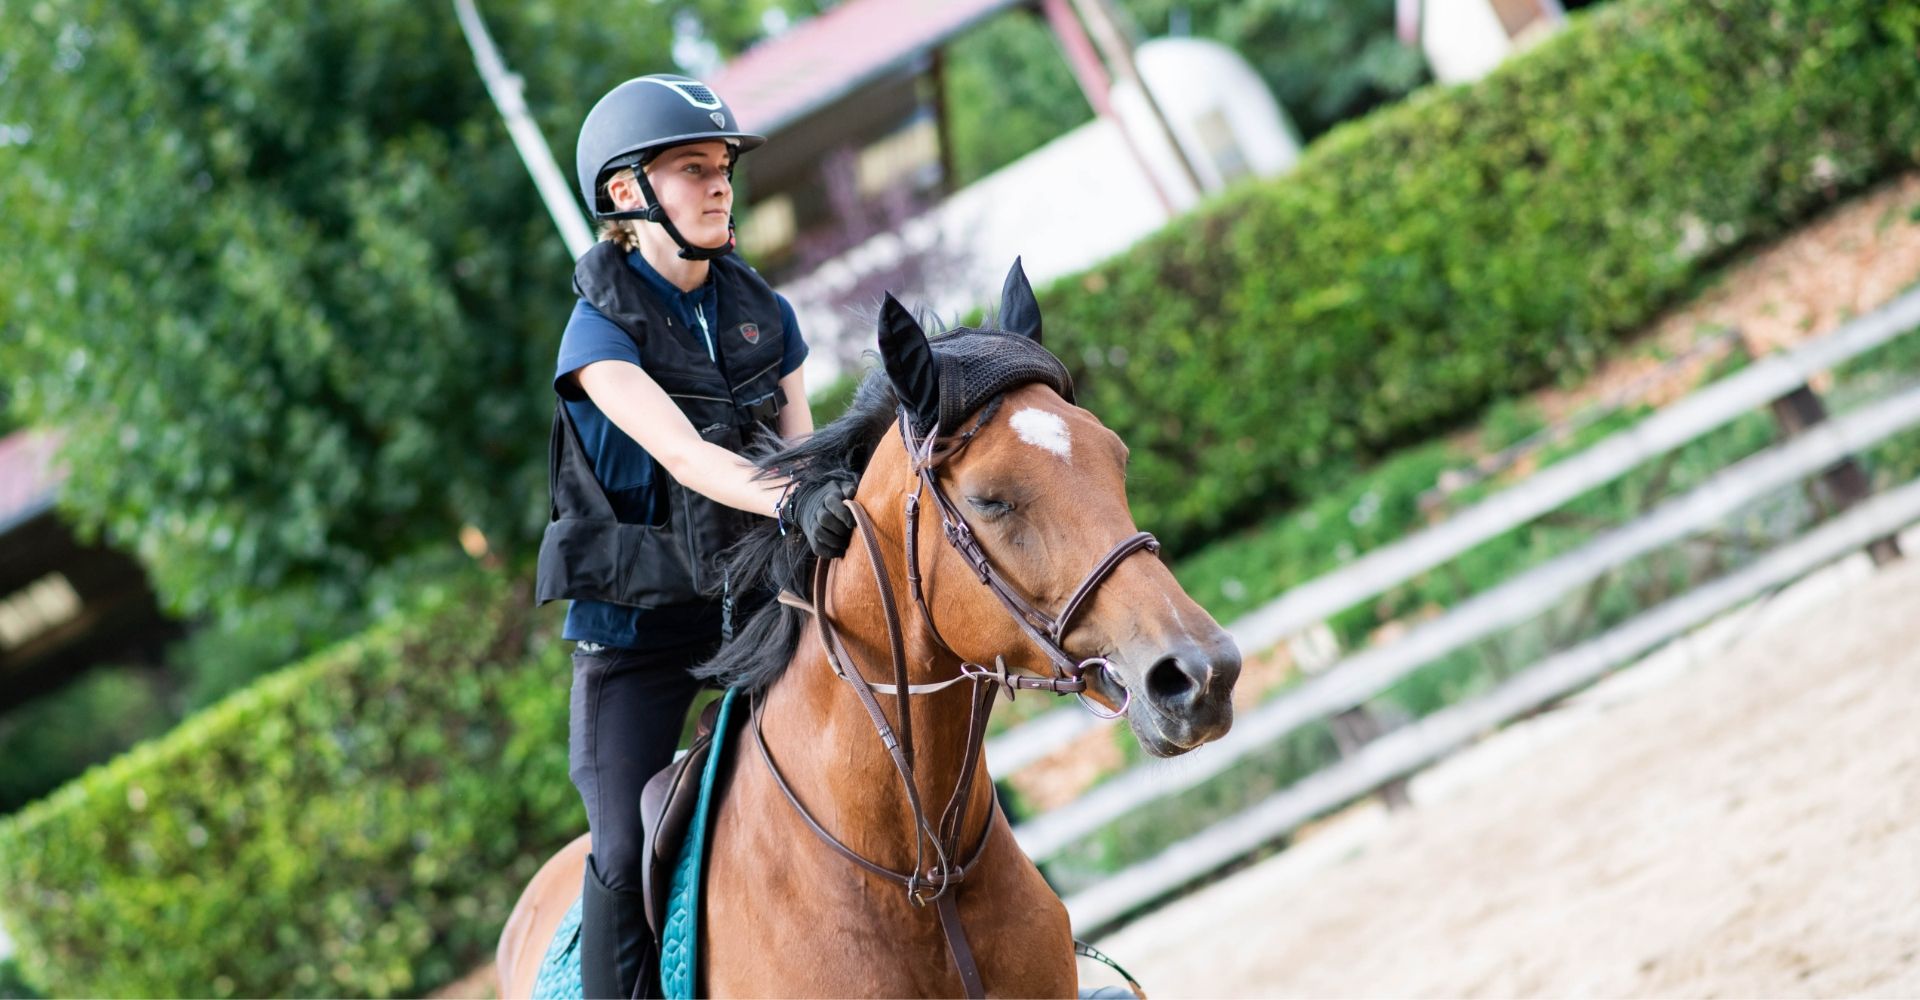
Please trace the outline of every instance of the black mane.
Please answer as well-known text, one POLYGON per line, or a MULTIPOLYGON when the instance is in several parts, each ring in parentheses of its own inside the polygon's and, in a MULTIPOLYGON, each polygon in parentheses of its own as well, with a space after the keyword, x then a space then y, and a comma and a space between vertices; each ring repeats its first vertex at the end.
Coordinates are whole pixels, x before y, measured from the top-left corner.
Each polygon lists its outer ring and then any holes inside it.
MULTIPOLYGON (((772 599, 781 589, 809 599, 816 561, 800 532, 790 529, 783 535, 772 518, 764 518, 725 553, 726 575, 737 599, 745 604, 735 619, 734 635, 708 661, 693 669, 694 675, 725 686, 739 686, 751 691, 764 690, 784 672, 811 617, 772 599)), ((798 443, 782 448, 777 441, 765 441, 747 453, 766 477, 792 475, 797 487, 849 472, 860 475, 896 417, 898 401, 884 370, 877 366, 865 375, 845 413, 798 443)), ((954 336, 969 332, 962 327, 947 335, 954 336)))

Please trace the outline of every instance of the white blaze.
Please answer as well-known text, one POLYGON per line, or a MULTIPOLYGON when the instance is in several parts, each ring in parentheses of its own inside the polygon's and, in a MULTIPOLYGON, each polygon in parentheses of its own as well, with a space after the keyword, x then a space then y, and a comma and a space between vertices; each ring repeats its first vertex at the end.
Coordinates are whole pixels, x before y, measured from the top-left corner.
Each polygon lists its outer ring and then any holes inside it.
POLYGON ((1063 419, 1057 414, 1033 408, 1024 408, 1013 415, 1010 423, 1022 440, 1070 461, 1070 432, 1063 419))

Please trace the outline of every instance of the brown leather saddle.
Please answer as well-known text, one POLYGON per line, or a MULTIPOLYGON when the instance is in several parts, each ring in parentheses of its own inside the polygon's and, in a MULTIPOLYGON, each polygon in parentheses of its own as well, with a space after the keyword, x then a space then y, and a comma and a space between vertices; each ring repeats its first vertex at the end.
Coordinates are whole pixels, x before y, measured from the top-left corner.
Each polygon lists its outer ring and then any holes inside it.
MULTIPOLYGON (((644 787, 640 801, 644 858, 642 878, 647 920, 658 943, 663 933, 673 874, 698 801, 702 775, 713 745, 713 731, 721 702, 717 698, 703 709, 696 724, 696 735, 687 752, 651 778, 644 787)), ((730 769, 730 760, 734 755, 730 746, 716 776, 715 801, 721 797, 730 769)))

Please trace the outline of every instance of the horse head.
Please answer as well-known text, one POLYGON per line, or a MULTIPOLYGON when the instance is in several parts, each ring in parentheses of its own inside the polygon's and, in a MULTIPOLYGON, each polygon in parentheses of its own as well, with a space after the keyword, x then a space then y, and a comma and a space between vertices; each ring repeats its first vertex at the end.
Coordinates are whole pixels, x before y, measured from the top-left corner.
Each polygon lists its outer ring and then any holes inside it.
POLYGON ((1138 532, 1124 493, 1128 448, 1094 414, 1074 403, 1071 377, 1042 345, 1040 309, 1017 259, 1007 278, 996 329, 960 330, 930 340, 914 317, 889 295, 882 307, 879 338, 881 359, 900 406, 898 425, 881 443, 861 482, 861 499, 870 506, 908 501, 905 530, 915 532, 924 587, 922 635, 971 665, 1005 664, 1031 676, 1084 679, 1083 696, 1125 716, 1144 749, 1158 756, 1176 756, 1225 734, 1232 722, 1231 692, 1240 670, 1240 651, 1216 621, 1184 592, 1148 536, 1138 532), (914 524, 913 507, 931 507, 914 524))

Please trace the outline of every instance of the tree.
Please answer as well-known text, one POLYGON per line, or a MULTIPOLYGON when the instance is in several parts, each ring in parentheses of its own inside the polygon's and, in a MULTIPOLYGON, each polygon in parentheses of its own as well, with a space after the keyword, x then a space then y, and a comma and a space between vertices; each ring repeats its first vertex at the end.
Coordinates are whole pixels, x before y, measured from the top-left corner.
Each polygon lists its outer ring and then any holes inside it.
POLYGON ((1318 135, 1334 125, 1400 98, 1429 78, 1422 53, 1399 42, 1395 32, 1395 0, 1119 0, 1122 7, 1150 37, 1179 32, 1215 39, 1237 50, 1259 72, 1306 140, 1318 135))
MULTIPOLYGON (((241 0, 213 5, 131 0, 47 0, 0 5, 0 201, 0 360, 17 417, 64 428, 71 471, 62 504, 82 528, 138 550, 168 602, 183 610, 230 609, 280 588, 320 586, 350 596, 369 573, 421 549, 450 548, 463 524, 477 526, 500 552, 526 553, 545 520, 544 466, 553 351, 569 304, 569 262, 480 83, 449 4, 377 0, 241 0)), ((576 0, 491 5, 487 16, 565 166, 579 122, 598 94, 637 72, 671 68, 676 13, 654 4, 619 13, 576 0)), ((712 18, 736 38, 743 29, 726 3, 682 4, 677 17, 712 18)))

